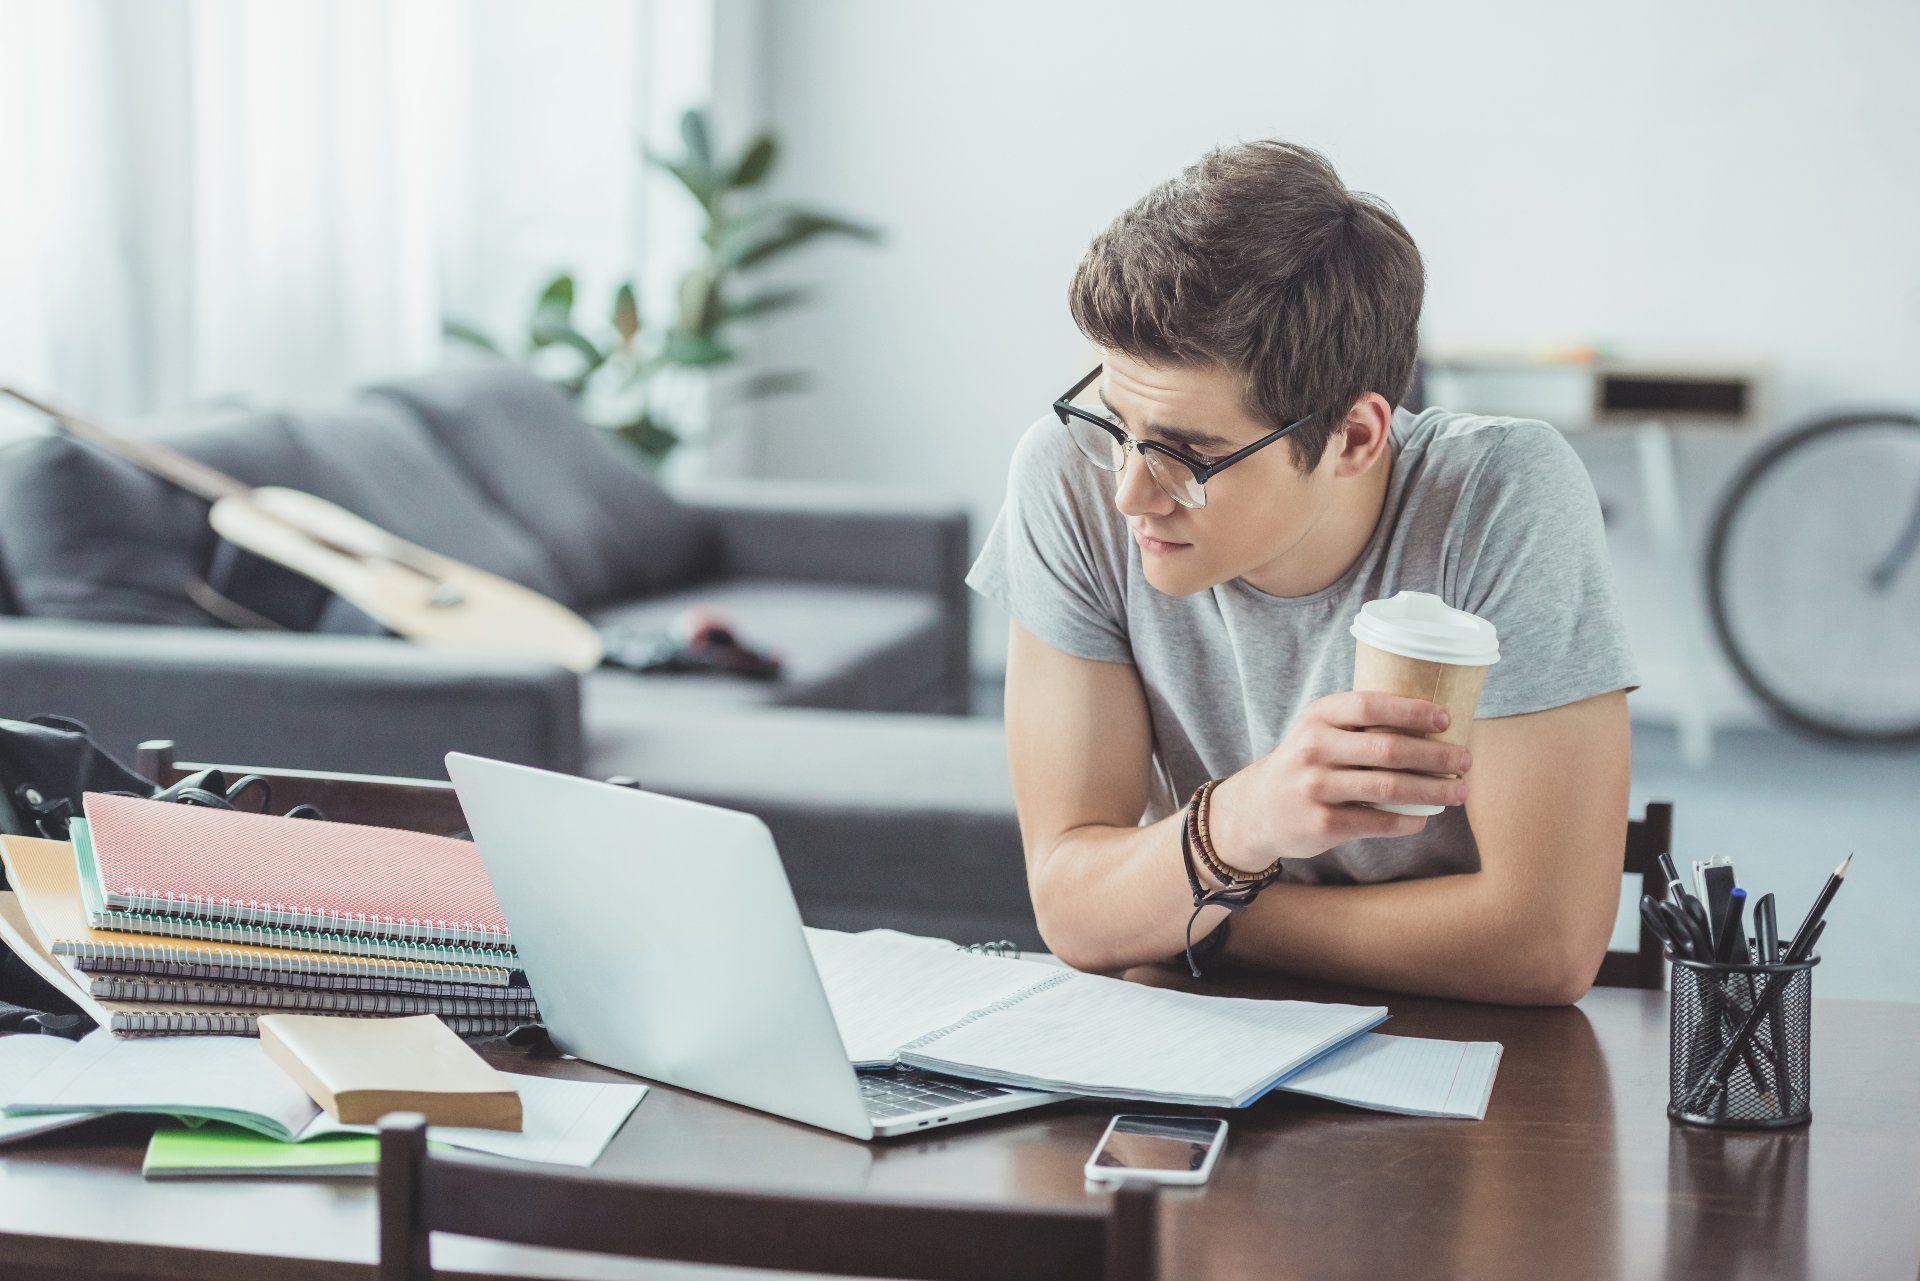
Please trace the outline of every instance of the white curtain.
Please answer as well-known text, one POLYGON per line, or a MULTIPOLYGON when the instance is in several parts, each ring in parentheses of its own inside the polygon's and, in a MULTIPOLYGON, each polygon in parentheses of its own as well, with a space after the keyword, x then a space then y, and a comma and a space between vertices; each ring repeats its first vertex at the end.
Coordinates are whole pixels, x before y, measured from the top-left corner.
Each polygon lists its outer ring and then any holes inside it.
POLYGON ((223 398, 275 403, 334 397, 356 383, 437 363, 447 315, 499 328, 522 323, 537 284, 556 268, 575 270, 587 302, 629 272, 657 279, 667 266, 641 251, 659 228, 661 197, 639 163, 640 137, 669 138, 678 110, 713 95, 714 5, 683 0, 243 0, 0 0, 0 376, 109 412, 139 411, 223 398))

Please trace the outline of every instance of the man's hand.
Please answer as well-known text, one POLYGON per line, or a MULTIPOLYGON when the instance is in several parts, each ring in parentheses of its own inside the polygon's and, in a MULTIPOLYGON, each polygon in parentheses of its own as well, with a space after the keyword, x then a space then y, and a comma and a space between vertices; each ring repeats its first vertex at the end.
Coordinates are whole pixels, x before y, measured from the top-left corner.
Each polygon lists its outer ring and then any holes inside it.
POLYGON ((1254 872, 1278 858, 1309 858, 1358 838, 1404 836, 1422 831, 1427 819, 1375 810, 1369 803, 1460 805, 1467 799, 1466 779, 1434 776, 1467 774, 1472 760, 1466 748, 1413 736, 1444 731, 1449 721, 1446 710, 1429 701, 1374 692, 1343 692, 1312 702, 1273 751, 1220 784, 1212 803, 1211 825, 1222 860, 1254 872))

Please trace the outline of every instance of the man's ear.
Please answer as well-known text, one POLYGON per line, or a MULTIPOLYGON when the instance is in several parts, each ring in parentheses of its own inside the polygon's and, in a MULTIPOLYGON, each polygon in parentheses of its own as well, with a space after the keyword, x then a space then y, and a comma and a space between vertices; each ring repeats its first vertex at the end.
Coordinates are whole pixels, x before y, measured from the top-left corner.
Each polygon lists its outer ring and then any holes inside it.
POLYGON ((1382 395, 1370 392, 1355 402, 1330 442, 1328 452, 1333 458, 1333 472, 1336 477, 1346 478, 1360 475, 1367 471, 1388 447, 1393 408, 1382 395))

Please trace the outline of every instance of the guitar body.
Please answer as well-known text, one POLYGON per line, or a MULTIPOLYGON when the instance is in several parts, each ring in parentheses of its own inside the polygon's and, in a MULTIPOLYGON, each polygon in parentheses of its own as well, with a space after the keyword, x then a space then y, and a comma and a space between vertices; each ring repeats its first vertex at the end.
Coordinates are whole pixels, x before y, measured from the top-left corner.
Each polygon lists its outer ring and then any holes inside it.
POLYGON ((521 585, 411 544, 331 502, 300 491, 269 486, 227 494, 213 503, 209 518, 213 528, 228 542, 314 580, 403 638, 431 647, 534 658, 584 673, 599 665, 604 653, 596 628, 573 611, 521 585))

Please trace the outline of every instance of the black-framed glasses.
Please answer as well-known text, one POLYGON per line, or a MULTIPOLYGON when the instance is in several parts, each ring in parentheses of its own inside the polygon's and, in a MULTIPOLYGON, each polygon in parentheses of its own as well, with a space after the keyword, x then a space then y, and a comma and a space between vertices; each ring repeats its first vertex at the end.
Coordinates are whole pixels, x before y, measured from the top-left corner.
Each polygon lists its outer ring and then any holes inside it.
POLYGON ((1168 445, 1134 438, 1105 414, 1104 408, 1075 403, 1100 376, 1105 366, 1098 366, 1055 401, 1052 408, 1082 454, 1103 470, 1117 474, 1125 469, 1129 448, 1140 454, 1156 484, 1180 506, 1194 510, 1206 506, 1206 483, 1221 472, 1311 422, 1311 415, 1278 429, 1218 461, 1204 462, 1168 445))

